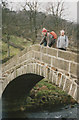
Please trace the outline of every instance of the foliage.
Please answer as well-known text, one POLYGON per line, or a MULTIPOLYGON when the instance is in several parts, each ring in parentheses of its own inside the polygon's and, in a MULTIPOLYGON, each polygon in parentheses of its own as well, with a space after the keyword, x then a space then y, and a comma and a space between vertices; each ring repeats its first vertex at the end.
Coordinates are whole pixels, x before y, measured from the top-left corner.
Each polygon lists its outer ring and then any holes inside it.
POLYGON ((45 109, 49 110, 47 109, 52 110, 50 109, 56 106, 56 105, 59 106, 63 106, 63 105, 65 106, 69 104, 72 104, 77 103, 72 99, 74 98, 72 98, 68 95, 66 95, 68 94, 60 89, 62 88, 59 88, 56 86, 46 81, 49 81, 45 79, 43 79, 43 80, 36 84, 36 85, 30 92, 26 100, 26 104, 25 102, 24 107, 27 111, 30 110, 34 109, 33 110, 35 109, 36 111, 37 109, 42 111, 44 109, 45 111, 45 109))
MULTIPOLYGON (((28 40, 24 38, 11 35, 10 38, 10 42, 14 44, 12 45, 10 45, 10 58, 17 54, 22 50, 18 49, 21 47, 19 46, 26 48, 26 47, 31 45, 32 43, 30 41, 26 41, 28 40), (15 49, 14 45, 18 45, 17 49, 16 47, 15 49)), ((3 42, 6 41, 6 35, 3 35, 3 37, 4 41, 2 41, 2 61, 3 63, 7 61, 9 59, 7 55, 7 50, 8 46, 6 42, 3 42)))
MULTIPOLYGON (((35 37, 35 29, 37 29, 37 35, 40 35, 41 36, 40 30, 41 32, 42 27, 44 27, 51 31, 52 30, 54 30, 57 34, 58 35, 59 35, 59 31, 62 29, 64 29, 65 30, 67 35, 68 35, 70 42, 71 45, 73 42, 77 43, 77 25, 73 23, 72 23, 60 18, 59 16, 54 16, 50 14, 46 15, 45 13, 39 12, 36 13, 36 25, 34 22, 35 26, 34 26, 32 22, 32 24, 31 28, 32 27, 30 30, 30 20, 29 16, 31 12, 30 10, 28 11, 23 10, 18 12, 19 13, 12 11, 11 11, 7 8, 6 8, 2 10, 3 12, 2 16, 3 22, 2 20, 3 27, 2 25, 3 29, 3 34, 8 34, 20 37, 26 38, 28 37, 32 39, 34 44, 37 39, 35 37), (32 28, 32 32, 31 30, 32 28)), ((34 12, 33 9, 32 12, 34 12)))
MULTIPOLYGON (((75 24, 76 23, 69 22, 63 19, 61 19, 61 15, 55 13, 55 12, 51 14, 51 11, 53 8, 52 4, 51 6, 47 12, 49 12, 49 14, 47 14, 43 12, 38 12, 37 5, 37 3, 34 4, 32 2, 32 7, 30 2, 29 5, 31 5, 27 7, 29 7, 29 10, 25 9, 25 8, 21 11, 16 12, 11 10, 7 7, 8 5, 8 3, 3 2, 2 13, 2 39, 7 40, 7 35, 11 36, 10 37, 10 42, 12 42, 14 44, 24 48, 30 45, 31 44, 40 43, 41 39, 41 32, 43 27, 51 31, 54 30, 57 34, 58 37, 59 35, 59 31, 62 29, 64 29, 69 39, 69 46, 70 50, 71 48, 75 50, 73 47, 75 47, 77 50, 78 43, 78 32, 79 25, 75 24), (34 5, 36 4, 36 6, 34 5)), ((4 59, 7 58, 7 52, 8 50, 7 43, 5 43, 3 42, 2 58, 4 59)), ((18 48, 14 48, 13 46, 10 46, 10 56, 12 56, 18 53, 18 48), (13 52, 14 50, 14 54, 13 52)), ((57 9, 56 9, 57 11, 59 10, 57 9)))

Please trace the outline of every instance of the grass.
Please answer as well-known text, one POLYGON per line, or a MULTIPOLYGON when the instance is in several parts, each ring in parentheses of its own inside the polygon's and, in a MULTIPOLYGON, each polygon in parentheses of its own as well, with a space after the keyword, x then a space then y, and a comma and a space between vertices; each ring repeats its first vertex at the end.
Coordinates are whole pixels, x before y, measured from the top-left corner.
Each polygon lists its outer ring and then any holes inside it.
MULTIPOLYGON (((10 36, 10 42, 14 43, 16 45, 20 46, 25 48, 29 46, 32 44, 30 41, 27 41, 25 38, 22 38, 22 37, 17 37, 17 36, 10 36)), ((7 57, 7 50, 8 50, 8 46, 7 46, 7 43, 6 43, 2 41, 2 60, 6 62, 8 60, 8 57, 7 57), (6 59, 6 60, 5 60, 6 59)), ((10 46, 10 57, 11 57, 17 54, 20 52, 20 49, 17 48, 14 48, 13 46, 10 46)), ((3 39, 6 39, 6 36, 5 35, 3 35, 3 39)), ((0 55, 1 56, 1 55, 0 55)), ((1 58, 1 57, 0 58, 1 58)))
MULTIPOLYGON (((26 47, 32 44, 31 42, 26 40, 25 38, 21 37, 19 37, 11 35, 10 38, 10 42, 15 43, 13 44, 19 45, 25 48, 26 47)), ((4 39, 6 39, 6 36, 4 36, 4 39)))
POLYGON ((46 109, 46 110, 50 109, 48 110, 53 110, 50 108, 54 108, 56 106, 64 106, 69 105, 73 104, 72 105, 76 103, 76 101, 64 91, 62 91, 62 89, 56 86, 51 83, 47 82, 48 81, 50 80, 43 79, 43 80, 36 84, 36 85, 30 92, 27 98, 25 104, 24 102, 24 107, 27 111, 32 110, 32 107, 34 111, 34 108, 37 112, 37 110, 41 110, 41 111, 46 109))
MULTIPOLYGON (((7 50, 8 48, 6 43, 2 42, 2 59, 3 59, 7 58, 7 50)), ((10 47, 10 56, 13 56, 17 54, 20 50, 11 46, 10 47)))
POLYGON ((36 86, 32 89, 36 90, 39 89, 41 90, 38 90, 37 95, 39 96, 40 95, 41 97, 41 94, 44 95, 48 94, 46 95, 59 94, 61 97, 61 95, 68 96, 66 92, 64 91, 62 91, 62 89, 52 84, 47 82, 46 79, 43 79, 43 80, 36 84, 36 86), (41 87, 45 86, 45 89, 41 87), (42 88, 43 89, 41 89, 41 88, 42 88), (46 90, 46 88, 47 88, 47 89, 46 90))

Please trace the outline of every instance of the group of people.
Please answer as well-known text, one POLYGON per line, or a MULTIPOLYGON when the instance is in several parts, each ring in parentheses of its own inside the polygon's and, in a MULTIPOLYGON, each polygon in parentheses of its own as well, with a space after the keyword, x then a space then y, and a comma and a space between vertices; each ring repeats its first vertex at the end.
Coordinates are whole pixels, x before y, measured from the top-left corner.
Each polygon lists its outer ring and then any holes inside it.
POLYGON ((44 46, 52 47, 53 45, 54 48, 58 48, 62 50, 65 50, 65 52, 68 46, 68 38, 65 34, 65 31, 63 30, 60 31, 60 35, 57 39, 57 34, 53 31, 49 32, 49 30, 48 30, 44 28, 43 28, 42 32, 43 36, 42 41, 41 39, 40 45, 44 44, 44 46))

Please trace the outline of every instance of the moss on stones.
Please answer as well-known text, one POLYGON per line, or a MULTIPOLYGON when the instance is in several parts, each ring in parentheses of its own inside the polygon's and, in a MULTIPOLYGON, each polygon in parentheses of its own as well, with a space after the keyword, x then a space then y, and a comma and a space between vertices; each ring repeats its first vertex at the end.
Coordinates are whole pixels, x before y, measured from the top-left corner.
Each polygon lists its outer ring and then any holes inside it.
POLYGON ((47 80, 43 80, 39 82, 30 92, 29 96, 28 96, 26 101, 28 101, 26 104, 26 109, 29 110, 29 106, 30 104, 31 108, 30 110, 39 109, 37 110, 41 109, 39 110, 51 108, 56 106, 57 104, 57 106, 62 105, 75 104, 76 102, 77 101, 73 100, 74 99, 70 97, 72 96, 67 95, 67 93, 61 90, 63 89, 59 88, 56 86, 52 84, 47 82, 47 80))

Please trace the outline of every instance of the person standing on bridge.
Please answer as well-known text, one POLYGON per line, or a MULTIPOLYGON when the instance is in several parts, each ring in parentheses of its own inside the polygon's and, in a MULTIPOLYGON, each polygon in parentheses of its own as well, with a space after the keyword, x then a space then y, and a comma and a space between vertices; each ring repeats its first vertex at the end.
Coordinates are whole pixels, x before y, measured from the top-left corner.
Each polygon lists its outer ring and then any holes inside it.
POLYGON ((54 31, 50 32, 48 30, 48 37, 47 35, 48 41, 48 46, 51 47, 53 46, 55 48, 56 47, 56 43, 57 35, 54 31))
POLYGON ((44 44, 44 46, 47 46, 47 31, 44 27, 42 31, 43 36, 42 41, 41 39, 40 45, 44 44))
POLYGON ((68 38, 65 34, 65 32, 66 31, 62 30, 60 31, 60 35, 57 40, 57 48, 62 49, 60 50, 65 50, 65 52, 68 46, 68 38))

